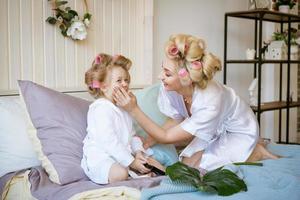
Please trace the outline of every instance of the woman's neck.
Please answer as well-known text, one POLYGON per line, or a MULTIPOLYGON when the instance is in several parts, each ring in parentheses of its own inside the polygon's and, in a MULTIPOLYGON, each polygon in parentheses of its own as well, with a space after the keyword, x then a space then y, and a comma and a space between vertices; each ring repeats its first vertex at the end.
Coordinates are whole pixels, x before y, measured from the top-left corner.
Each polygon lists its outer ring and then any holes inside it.
POLYGON ((186 86, 181 89, 182 90, 176 91, 181 95, 182 95, 185 102, 187 103, 191 103, 192 101, 192 100, 194 89, 193 85, 189 85, 191 86, 186 86))

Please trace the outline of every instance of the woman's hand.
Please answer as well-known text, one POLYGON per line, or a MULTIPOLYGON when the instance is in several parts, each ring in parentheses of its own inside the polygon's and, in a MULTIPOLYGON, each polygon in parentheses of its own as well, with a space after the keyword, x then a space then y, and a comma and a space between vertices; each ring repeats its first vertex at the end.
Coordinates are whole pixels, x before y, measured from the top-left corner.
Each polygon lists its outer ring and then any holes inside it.
POLYGON ((146 150, 147 149, 157 143, 155 139, 150 136, 147 136, 147 138, 143 140, 143 146, 146 150))
POLYGON ((127 92, 121 87, 115 87, 114 90, 113 94, 113 98, 116 103, 116 105, 122 108, 128 112, 130 112, 136 108, 137 106, 137 102, 136 98, 131 92, 127 92))

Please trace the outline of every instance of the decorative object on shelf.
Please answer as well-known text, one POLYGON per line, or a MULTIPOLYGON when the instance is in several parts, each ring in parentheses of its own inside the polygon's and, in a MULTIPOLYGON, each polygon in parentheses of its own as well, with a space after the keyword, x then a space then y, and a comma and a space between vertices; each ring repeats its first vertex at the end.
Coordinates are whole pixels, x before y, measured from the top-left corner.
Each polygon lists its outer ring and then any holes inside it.
POLYGON ((256 9, 269 9, 270 8, 270 4, 271 4, 270 0, 255 0, 256 9))
POLYGON ((254 49, 249 49, 249 47, 246 51, 246 59, 249 60, 253 60, 255 57, 256 50, 254 49))
POLYGON ((281 41, 272 41, 268 46, 268 50, 266 55, 266 59, 275 60, 282 60, 286 59, 287 51, 287 46, 283 40, 279 40, 281 41))
POLYGON ((298 0, 277 0, 276 3, 276 7, 278 8, 279 12, 288 13, 289 13, 290 9, 291 9, 296 5, 297 1, 298 0))
POLYGON ((258 102, 257 104, 257 98, 258 92, 257 83, 258 79, 256 77, 251 83, 248 89, 249 95, 249 102, 250 106, 257 106, 258 102))
POLYGON ((56 0, 49 0, 47 1, 51 1, 53 8, 54 12, 54 16, 50 16, 45 20, 49 23, 53 25, 58 25, 60 29, 63 36, 68 37, 69 37, 74 40, 84 40, 87 36, 87 30, 85 30, 89 27, 91 18, 92 15, 88 12, 88 7, 87 2, 88 1, 84 0, 86 11, 82 19, 78 15, 77 11, 73 10, 69 7, 65 7, 64 5, 68 3, 68 1, 56 0))
MULTIPOLYGON (((262 53, 268 52, 267 56, 268 58, 266 59, 286 59, 287 55, 288 35, 288 29, 287 29, 283 32, 274 32, 270 40, 264 42, 264 45, 262 49, 262 53), (284 48, 284 51, 278 54, 277 54, 279 51, 275 50, 279 48, 284 48), (273 44, 272 45, 272 46, 269 45, 273 44), (284 53, 286 54, 281 54, 284 53)), ((290 42, 291 46, 291 60, 297 60, 298 58, 298 45, 300 45, 300 31, 294 28, 290 28, 291 36, 290 42)))

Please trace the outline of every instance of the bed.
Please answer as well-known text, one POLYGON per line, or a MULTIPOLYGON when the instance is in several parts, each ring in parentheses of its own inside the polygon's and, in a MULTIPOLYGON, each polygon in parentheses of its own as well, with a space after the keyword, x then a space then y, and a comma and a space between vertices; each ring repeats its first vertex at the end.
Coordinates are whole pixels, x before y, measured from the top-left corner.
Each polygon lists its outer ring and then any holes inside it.
MULTIPOLYGON (((85 115, 90 102, 74 96, 83 96, 77 93, 72 96, 52 90, 28 81, 19 81, 21 96, 10 96, 0 97, 0 135, 1 139, 0 146, 0 189, 1 199, 57 199, 158 199, 162 200, 173 199, 237 199, 283 199, 288 197, 293 200, 300 199, 300 145, 293 145, 271 144, 267 147, 273 152, 283 156, 278 160, 265 160, 262 167, 252 166, 240 166, 239 170, 248 187, 248 191, 238 193, 228 197, 221 197, 214 194, 208 194, 196 191, 192 186, 172 182, 165 176, 135 179, 107 185, 96 185, 85 176, 80 167, 80 161, 82 153, 82 142, 85 132, 86 122, 85 115)), ((143 111, 158 124, 162 124, 167 119, 158 110, 156 103, 158 84, 136 92, 138 101, 143 111)), ((157 145, 154 150, 157 159, 165 165, 170 165, 178 160, 176 150, 173 145, 157 145)), ((135 123, 136 132, 142 136, 146 133, 135 123)), ((85 93, 83 97, 89 97, 85 93)))

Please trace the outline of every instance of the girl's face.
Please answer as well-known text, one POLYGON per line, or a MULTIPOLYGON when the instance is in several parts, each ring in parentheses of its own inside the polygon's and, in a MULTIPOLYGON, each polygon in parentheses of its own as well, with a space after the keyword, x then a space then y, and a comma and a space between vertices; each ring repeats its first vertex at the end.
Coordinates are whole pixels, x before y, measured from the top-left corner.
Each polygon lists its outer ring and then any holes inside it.
POLYGON ((162 66, 162 70, 158 77, 163 83, 166 91, 177 91, 182 88, 176 69, 178 64, 175 62, 167 58, 163 61, 162 66))
POLYGON ((129 73, 121 67, 113 67, 108 73, 105 82, 105 86, 103 90, 102 90, 107 98, 111 100, 112 100, 112 96, 113 88, 117 86, 120 87, 124 88, 127 92, 129 90, 129 86, 130 80, 129 73))

